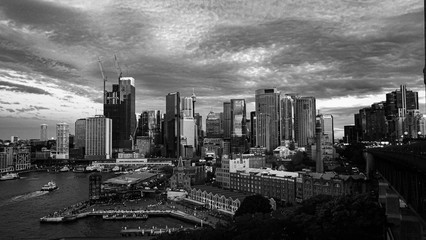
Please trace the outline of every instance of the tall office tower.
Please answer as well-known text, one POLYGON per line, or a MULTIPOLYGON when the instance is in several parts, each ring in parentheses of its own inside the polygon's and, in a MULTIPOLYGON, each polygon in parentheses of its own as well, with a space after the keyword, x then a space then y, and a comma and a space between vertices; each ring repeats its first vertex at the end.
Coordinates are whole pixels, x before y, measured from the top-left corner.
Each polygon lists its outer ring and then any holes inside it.
POLYGON ((77 119, 75 123, 75 143, 74 148, 78 149, 81 148, 85 148, 86 140, 86 119, 77 119))
POLYGON ((334 145, 334 123, 333 116, 330 114, 324 114, 319 116, 321 116, 321 123, 322 133, 328 135, 332 145, 334 145))
POLYGON ((193 106, 193 101, 192 97, 183 97, 182 100, 181 117, 180 121, 181 127, 180 125, 181 133, 180 137, 181 139, 181 156, 188 158, 192 158, 194 150, 196 147, 196 123, 193 117, 194 112, 192 108, 193 106))
POLYGON ((48 139, 47 131, 48 129, 48 125, 46 124, 41 124, 40 135, 40 141, 47 141, 48 139))
POLYGON ((253 111, 251 112, 250 113, 250 123, 251 127, 250 136, 250 146, 253 147, 257 146, 256 139, 256 130, 257 126, 256 124, 257 122, 256 113, 257 112, 253 111))
POLYGON ((196 137, 197 141, 196 148, 196 155, 199 156, 201 155, 201 148, 203 144, 204 133, 202 129, 202 117, 199 113, 195 113, 194 117, 196 124, 196 137))
POLYGON ((257 119, 256 140, 257 145, 265 147, 267 151, 271 151, 280 145, 281 141, 280 130, 280 92, 278 92, 276 88, 271 89, 260 89, 255 91, 255 107, 257 119))
POLYGON ((143 111, 140 116, 138 123, 137 137, 138 136, 147 136, 151 138, 153 142, 153 143, 157 144, 160 140, 161 124, 161 118, 160 120, 161 115, 159 110, 151 110, 149 111, 143 111))
POLYGON ((308 146, 308 139, 313 139, 315 135, 315 128, 316 106, 316 102, 314 97, 297 97, 295 103, 295 139, 299 147, 308 146))
POLYGON ((295 102, 297 98, 298 97, 294 94, 286 94, 281 100, 281 126, 282 140, 295 141, 295 129, 294 125, 295 117, 295 102))
POLYGON ((316 165, 316 172, 321 173, 325 172, 324 171, 324 166, 322 152, 323 145, 322 142, 323 131, 322 127, 323 121, 323 117, 322 115, 316 117, 315 125, 316 153, 316 159, 315 157, 316 165))
POLYGON ((231 103, 229 102, 224 102, 223 105, 223 137, 225 140, 229 140, 231 137, 231 103))
POLYGON ((211 111, 207 116, 206 121, 206 137, 209 138, 220 138, 222 137, 221 128, 222 130, 220 114, 216 113, 215 113, 211 111))
POLYGON ((112 120, 101 115, 96 115, 98 116, 87 118, 86 120, 85 157, 85 159, 110 159, 112 152, 112 120))
POLYGON ((394 91, 386 94, 385 114, 388 124, 388 135, 391 140, 397 139, 404 134, 405 123, 405 119, 408 110, 419 110, 418 93, 410 90, 407 90, 405 85, 401 85, 399 90, 394 91))
POLYGON ((180 156, 180 137, 181 133, 180 128, 180 113, 181 115, 180 106, 180 96, 179 92, 169 93, 166 97, 166 111, 164 120, 165 122, 165 137, 166 153, 168 157, 174 157, 176 158, 180 156))
POLYGON ((69 157, 69 125, 66 123, 57 123, 56 126, 56 153, 57 151, 56 158, 59 159, 68 159, 69 157))
POLYGON ((231 152, 236 154, 245 152, 247 148, 247 144, 246 140, 247 136, 246 121, 246 107, 244 99, 231 99, 231 152))
POLYGON ((134 78, 128 77, 119 77, 119 84, 113 84, 112 91, 106 93, 106 102, 104 106, 104 116, 108 118, 112 119, 112 138, 113 136, 112 145, 113 149, 132 149, 132 138, 134 137, 136 128, 135 103, 135 93, 134 78))

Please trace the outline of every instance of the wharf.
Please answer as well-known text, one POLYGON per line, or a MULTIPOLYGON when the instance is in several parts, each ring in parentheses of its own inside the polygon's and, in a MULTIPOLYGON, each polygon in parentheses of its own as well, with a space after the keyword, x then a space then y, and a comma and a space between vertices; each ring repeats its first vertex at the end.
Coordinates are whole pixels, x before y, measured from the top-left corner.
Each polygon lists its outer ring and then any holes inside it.
POLYGON ((144 235, 152 236, 159 235, 164 233, 168 233, 170 234, 174 232, 181 231, 186 231, 195 229, 193 228, 151 228, 145 229, 138 227, 140 228, 128 228, 124 227, 120 232, 123 237, 132 236, 146 236, 144 235))
POLYGON ((133 219, 137 220, 137 217, 132 217, 138 215, 145 214, 149 216, 167 216, 177 218, 185 221, 189 221, 198 224, 202 225, 206 225, 214 227, 214 224, 208 221, 204 221, 194 216, 188 214, 179 210, 96 210, 96 211, 77 213, 79 214, 72 214, 61 216, 54 216, 52 217, 48 216, 40 218, 40 222, 57 223, 72 221, 89 216, 93 216, 116 215, 127 215, 126 220, 130 220, 133 219))

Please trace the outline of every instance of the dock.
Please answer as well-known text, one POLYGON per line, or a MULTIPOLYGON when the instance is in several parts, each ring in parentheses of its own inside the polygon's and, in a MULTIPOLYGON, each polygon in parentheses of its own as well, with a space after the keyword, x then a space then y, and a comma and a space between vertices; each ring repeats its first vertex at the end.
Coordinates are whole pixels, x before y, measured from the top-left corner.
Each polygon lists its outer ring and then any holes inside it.
POLYGON ((194 228, 146 228, 145 229, 138 227, 140 228, 130 228, 124 227, 120 232, 122 237, 139 236, 145 236, 145 235, 149 236, 153 236, 165 233, 169 233, 170 234, 174 232, 180 231, 184 231, 193 230, 194 228))
POLYGON ((90 216, 98 216, 102 217, 106 215, 121 215, 121 216, 125 215, 128 216, 124 219, 116 219, 119 220, 138 220, 138 216, 146 214, 148 216, 167 216, 177 218, 181 220, 188 221, 194 223, 202 225, 200 226, 206 225, 214 227, 214 224, 207 221, 205 221, 194 216, 178 210, 99 210, 95 211, 83 212, 76 214, 72 214, 60 216, 48 216, 40 218, 40 222, 49 223, 59 223, 73 221, 90 216))

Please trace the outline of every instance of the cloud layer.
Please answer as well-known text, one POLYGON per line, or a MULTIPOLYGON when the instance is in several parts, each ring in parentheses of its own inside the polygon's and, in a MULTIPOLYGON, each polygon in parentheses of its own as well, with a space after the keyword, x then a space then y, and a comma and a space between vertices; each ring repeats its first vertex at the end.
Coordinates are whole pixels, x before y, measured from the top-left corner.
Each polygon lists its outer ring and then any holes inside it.
MULTIPOLYGON (((49 121, 65 121, 73 125, 76 119, 93 115, 101 110, 102 82, 97 59, 101 57, 109 87, 117 78, 112 55, 117 54, 123 73, 136 79, 137 101, 137 112, 153 109, 164 110, 166 93, 180 91, 182 96, 190 96, 194 87, 197 97, 197 110, 205 117, 210 110, 221 112, 222 103, 232 98, 246 98, 249 106, 253 106, 255 89, 276 87, 283 93, 296 93, 317 97, 317 106, 328 113, 335 114, 336 129, 353 123, 353 110, 384 100, 384 93, 395 90, 401 84, 406 84, 409 89, 419 91, 423 90, 422 70, 424 63, 423 34, 423 6, 420 1, 408 0, 354 0, 350 1, 312 0, 307 1, 277 0, 250 1, 234 0, 197 0, 91 1, 71 0, 55 1, 29 0, 25 1, 5 0, 0 2, 0 139, 15 135, 27 138, 38 138, 39 124, 49 121), (13 123, 24 117, 29 125, 21 132, 11 132, 13 123)), ((420 96, 424 103, 424 92, 420 96)))

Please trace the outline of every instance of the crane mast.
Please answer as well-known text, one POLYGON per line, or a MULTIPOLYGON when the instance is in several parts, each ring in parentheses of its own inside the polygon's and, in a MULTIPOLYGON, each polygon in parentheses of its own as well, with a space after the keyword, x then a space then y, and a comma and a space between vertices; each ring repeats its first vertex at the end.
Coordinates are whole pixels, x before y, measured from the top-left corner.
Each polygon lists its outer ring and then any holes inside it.
POLYGON ((120 78, 122 77, 122 71, 119 65, 119 64, 116 54, 114 54, 114 60, 117 73, 118 77, 118 81, 120 82, 120 78))
POLYGON ((103 109, 104 113, 102 114, 105 114, 105 107, 106 101, 105 103, 106 97, 106 90, 105 90, 107 78, 104 74, 102 63, 100 57, 98 57, 98 61, 102 77, 103 81, 103 106, 104 104, 103 109))

